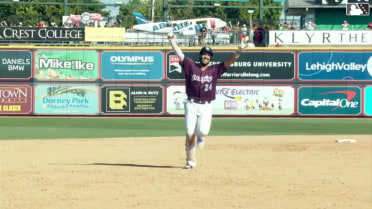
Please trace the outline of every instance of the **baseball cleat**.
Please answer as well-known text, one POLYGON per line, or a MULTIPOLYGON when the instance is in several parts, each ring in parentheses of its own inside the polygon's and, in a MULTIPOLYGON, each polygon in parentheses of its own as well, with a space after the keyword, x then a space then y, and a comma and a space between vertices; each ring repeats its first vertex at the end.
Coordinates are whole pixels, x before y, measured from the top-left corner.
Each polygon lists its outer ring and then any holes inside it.
POLYGON ((197 162, 189 161, 190 160, 186 161, 186 167, 184 168, 189 169, 193 169, 191 168, 196 167, 196 163, 197 162))
POLYGON ((204 139, 200 138, 198 138, 197 141, 197 147, 200 149, 204 149, 204 139))

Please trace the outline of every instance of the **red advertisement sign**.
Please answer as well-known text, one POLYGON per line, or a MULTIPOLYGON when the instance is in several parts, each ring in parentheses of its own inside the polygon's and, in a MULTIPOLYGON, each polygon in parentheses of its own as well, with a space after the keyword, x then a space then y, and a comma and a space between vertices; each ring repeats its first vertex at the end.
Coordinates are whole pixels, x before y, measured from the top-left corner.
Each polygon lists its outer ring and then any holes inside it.
POLYGON ((30 85, 14 84, 0 84, 0 115, 18 114, 22 115, 26 114, 30 114, 32 111, 32 103, 33 95, 32 88, 30 85))

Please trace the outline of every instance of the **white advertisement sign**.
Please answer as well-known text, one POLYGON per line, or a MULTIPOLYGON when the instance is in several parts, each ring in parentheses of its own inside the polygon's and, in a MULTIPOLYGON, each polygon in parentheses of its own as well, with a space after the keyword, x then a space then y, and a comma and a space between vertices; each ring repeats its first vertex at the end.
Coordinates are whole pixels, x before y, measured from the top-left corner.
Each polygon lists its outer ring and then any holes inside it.
MULTIPOLYGON (((274 86, 234 85, 218 85, 216 89, 216 99, 212 101, 213 113, 215 115, 232 115, 236 116, 243 115, 284 115, 288 116, 294 114, 295 110, 295 94, 294 87, 290 86, 272 85, 274 86)), ((167 105, 166 109, 169 114, 184 114, 184 105, 187 100, 187 98, 184 85, 175 85, 167 87, 167 105)))
POLYGON ((301 45, 310 46, 314 46, 318 45, 320 46, 329 45, 342 46, 349 45, 372 46, 372 30, 353 30, 349 31, 339 30, 330 30, 308 31, 303 31, 289 30, 285 31, 281 30, 274 30, 269 32, 269 45, 275 45, 279 44, 285 46, 297 46, 301 45))

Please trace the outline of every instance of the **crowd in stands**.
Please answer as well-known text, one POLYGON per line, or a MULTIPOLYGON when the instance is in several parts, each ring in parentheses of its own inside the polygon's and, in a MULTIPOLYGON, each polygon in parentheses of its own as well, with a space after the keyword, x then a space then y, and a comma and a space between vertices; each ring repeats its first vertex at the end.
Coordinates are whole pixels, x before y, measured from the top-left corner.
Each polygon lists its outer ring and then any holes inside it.
POLYGON ((268 45, 268 27, 263 28, 259 25, 253 25, 249 29, 246 24, 240 25, 239 21, 235 25, 231 25, 230 21, 230 27, 225 27, 220 29, 214 28, 209 29, 204 25, 197 34, 198 40, 198 44, 201 46, 205 46, 206 44, 211 44, 213 45, 218 44, 216 38, 219 33, 225 33, 230 34, 230 43, 234 44, 243 43, 241 42, 247 43, 249 47, 255 46, 258 47, 264 47, 268 45), (211 37, 211 42, 207 43, 207 37, 211 37))
MULTIPOLYGON (((31 25, 27 26, 24 25, 23 22, 18 22, 18 24, 12 24, 8 25, 6 21, 1 21, 0 24, 1 27, 9 27, 7 26, 12 27, 35 27, 31 25)), ((40 21, 39 23, 38 21, 37 27, 57 27, 59 26, 55 23, 57 22, 51 22, 50 25, 47 25, 44 21, 40 21)), ((66 26, 64 25, 63 25, 64 27, 66 26)))
MULTIPOLYGON (((231 44, 247 43, 249 47, 264 47, 268 46, 269 41, 269 28, 267 26, 263 27, 260 25, 256 25, 251 23, 248 25, 244 23, 242 26, 238 20, 233 26, 231 22, 229 22, 229 27, 220 28, 220 29, 212 27, 213 28, 207 28, 205 24, 197 33, 196 38, 197 42, 193 41, 189 43, 196 43, 201 46, 205 46, 208 44, 215 45, 219 44, 217 38, 218 34, 223 33, 227 35, 227 33, 229 38, 228 42, 231 44)), ((270 29, 275 30, 298 30, 299 28, 295 22, 288 23, 284 22, 277 25, 277 26, 270 29)), ((34 27, 32 26, 25 26, 22 22, 18 22, 18 24, 14 24, 8 25, 6 21, 1 21, 0 24, 1 27, 34 27)), ((310 21, 307 21, 302 29, 303 30, 316 30, 317 28, 316 24, 310 21)), ((36 27, 59 27, 54 21, 47 24, 43 21, 39 21, 36 27)), ((345 19, 341 25, 342 30, 349 30, 350 24, 345 19)), ((60 27, 70 28, 71 27, 79 27, 78 25, 72 24, 62 24, 60 27)), ((367 25, 366 30, 372 30, 372 21, 367 25)), ((85 25, 85 27, 94 27, 91 23, 90 25, 85 25)), ((112 27, 120 27, 116 22, 116 25, 112 25, 112 27)), ((127 32, 132 32, 129 28, 127 32)), ((108 26, 106 21, 105 27, 108 26)), ((223 43, 226 44, 226 41, 223 43)))

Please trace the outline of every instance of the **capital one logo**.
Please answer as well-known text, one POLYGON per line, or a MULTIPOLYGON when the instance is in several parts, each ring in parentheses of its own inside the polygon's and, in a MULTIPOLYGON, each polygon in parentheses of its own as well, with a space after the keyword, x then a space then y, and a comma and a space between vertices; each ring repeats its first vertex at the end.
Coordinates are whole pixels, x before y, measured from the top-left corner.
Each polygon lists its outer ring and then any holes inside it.
POLYGON ((350 101, 356 96, 356 92, 352 91, 346 91, 336 91, 321 93, 318 95, 337 94, 346 95, 346 98, 342 99, 339 98, 334 100, 329 99, 315 100, 311 100, 308 98, 304 99, 301 101, 301 105, 306 106, 312 106, 316 108, 321 107, 335 107, 330 111, 333 111, 339 108, 358 108, 358 106, 359 102, 355 101, 350 101))
POLYGON ((298 101, 299 109, 299 113, 303 114, 314 115, 325 115, 329 114, 334 115, 356 115, 361 113, 361 89, 358 87, 318 87, 314 86, 312 87, 300 87, 298 91, 299 100, 298 101))

